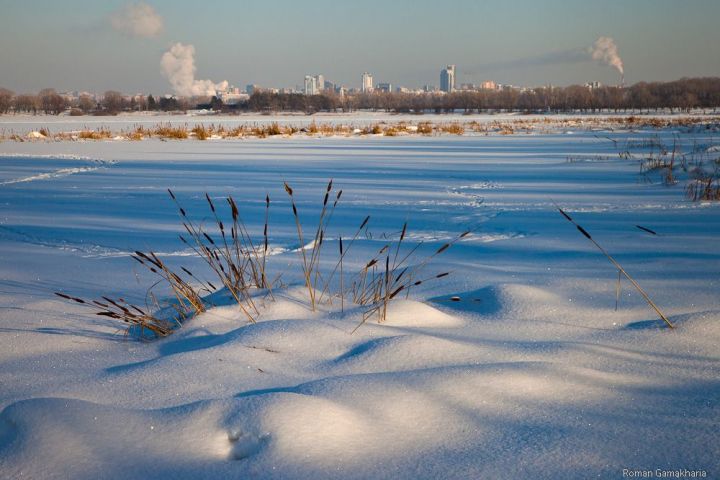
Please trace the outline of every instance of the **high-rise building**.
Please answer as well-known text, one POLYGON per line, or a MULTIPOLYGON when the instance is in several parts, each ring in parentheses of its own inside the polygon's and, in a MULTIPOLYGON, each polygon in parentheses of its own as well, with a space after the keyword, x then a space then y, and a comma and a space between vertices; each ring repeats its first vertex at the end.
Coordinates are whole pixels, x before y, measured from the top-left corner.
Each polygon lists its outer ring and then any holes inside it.
POLYGON ((317 77, 308 75, 306 75, 304 82, 304 88, 303 90, 305 95, 317 95, 319 92, 317 81, 317 77))
POLYGON ((496 84, 493 80, 482 81, 480 88, 486 90, 495 90, 496 88, 496 84))
POLYGON ((362 78, 361 91, 364 93, 369 93, 373 91, 373 78, 372 74, 366 72, 362 74, 362 78))
POLYGON ((377 85, 377 89, 382 92, 388 93, 392 92, 392 84, 390 83, 380 83, 377 85))
POLYGON ((440 78, 440 89, 445 92, 450 93, 455 90, 455 65, 447 65, 447 67, 441 71, 440 78))
POLYGON ((319 74, 315 76, 317 87, 319 92, 323 91, 325 87, 325 82, 324 75, 320 74, 319 74))

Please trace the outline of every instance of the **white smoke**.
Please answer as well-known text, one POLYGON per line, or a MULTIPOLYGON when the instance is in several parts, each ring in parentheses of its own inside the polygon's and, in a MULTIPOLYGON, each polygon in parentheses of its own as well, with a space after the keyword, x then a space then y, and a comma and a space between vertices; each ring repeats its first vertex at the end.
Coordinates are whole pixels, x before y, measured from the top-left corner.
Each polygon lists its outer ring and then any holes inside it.
POLYGON ((534 56, 471 66, 462 72, 466 75, 492 74, 498 70, 521 69, 551 65, 576 64, 594 61, 613 67, 620 73, 624 83, 624 67, 623 62, 618 53, 618 49, 613 38, 601 36, 591 46, 551 52, 534 56))
POLYGON ((112 14, 110 18, 111 24, 114 29, 130 36, 151 38, 156 36, 162 32, 163 28, 163 19, 155 10, 152 6, 142 2, 132 4, 128 4, 120 10, 112 14))
POLYGON ((592 57, 592 59, 613 67, 624 77, 624 69, 623 62, 619 55, 617 46, 612 37, 602 37, 598 38, 588 50, 592 57))
POLYGON ((194 59, 195 49, 193 45, 184 45, 181 43, 176 43, 171 49, 163 54, 160 65, 163 74, 169 81, 176 94, 180 96, 215 96, 217 91, 223 91, 227 89, 228 85, 227 81, 215 83, 210 80, 196 80, 195 75, 196 69, 194 59))

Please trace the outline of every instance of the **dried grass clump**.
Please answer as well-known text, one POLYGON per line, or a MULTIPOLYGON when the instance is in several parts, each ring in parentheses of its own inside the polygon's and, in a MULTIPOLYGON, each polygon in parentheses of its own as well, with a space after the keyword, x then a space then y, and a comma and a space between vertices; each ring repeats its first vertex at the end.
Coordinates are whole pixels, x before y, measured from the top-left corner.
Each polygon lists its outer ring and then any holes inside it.
POLYGON ((84 140, 100 140, 112 138, 112 134, 110 130, 106 128, 102 127, 95 130, 83 130, 77 133, 77 138, 84 140))
POLYGON ((194 135, 196 139, 201 140, 207 140, 212 135, 211 130, 206 128, 203 124, 197 125, 191 130, 192 135, 194 135))
POLYGON ((355 242, 368 225, 371 216, 366 216, 348 243, 344 242, 341 235, 338 239, 338 249, 339 257, 334 268, 323 282, 319 267, 319 262, 322 248, 326 244, 328 226, 342 195, 342 189, 333 194, 333 183, 331 179, 325 190, 321 209, 313 240, 306 244, 307 238, 303 230, 292 187, 285 183, 285 189, 290 198, 300 246, 299 251, 305 285, 308 291, 311 307, 313 311, 325 299, 332 304, 333 298, 340 299, 342 311, 347 298, 357 305, 365 308, 362 321, 357 328, 377 313, 380 323, 386 319, 388 305, 401 293, 408 296, 412 288, 434 279, 440 279, 448 276, 449 272, 432 275, 426 278, 422 277, 422 272, 429 262, 471 233, 467 231, 441 246, 431 254, 423 258, 417 258, 417 253, 423 242, 404 250, 404 246, 408 225, 404 224, 397 242, 384 245, 374 257, 364 263, 364 267, 352 277, 349 289, 345 288, 344 260, 355 242), (335 276, 339 271, 339 290, 334 294, 330 293, 335 276), (322 290, 318 287, 322 281, 322 290))
POLYGON ((126 136, 129 140, 135 141, 139 141, 151 136, 151 132, 147 130, 141 125, 139 125, 133 130, 129 132, 126 136))
MULTIPOLYGON (((451 272, 444 272, 428 276, 423 276, 424 269, 429 262, 446 251, 453 245, 469 235, 471 231, 466 231, 459 235, 449 242, 443 244, 431 254, 423 258, 418 258, 417 252, 422 245, 421 241, 414 246, 403 251, 403 242, 406 237, 408 225, 407 221, 403 226, 398 240, 384 245, 373 258, 368 261, 358 274, 353 278, 349 292, 354 303, 367 307, 363 313, 362 320, 355 330, 377 313, 379 323, 386 320, 388 307, 392 300, 402 293, 408 298, 411 289, 432 280, 441 279, 448 276, 451 272)), ((346 293, 341 290, 342 297, 346 293)))
MULTIPOLYGON (((201 297, 197 290, 187 281, 171 270, 167 266, 157 255, 152 252, 146 254, 137 250, 132 258, 152 272, 161 277, 169 286, 175 297, 177 303, 173 305, 182 321, 191 315, 201 313, 205 311, 205 306, 201 297)), ((192 273, 185 269, 183 270, 192 277, 192 273)))
MULTIPOLYGON (((321 211, 314 227, 306 231, 303 227, 292 187, 284 182, 284 188, 290 199, 300 247, 298 251, 301 260, 302 276, 308 292, 310 308, 314 311, 325 300, 329 305, 338 298, 343 312, 347 300, 363 308, 363 316, 358 328, 375 314, 382 323, 386 318, 389 304, 402 293, 407 297, 412 289, 428 281, 449 276, 448 272, 423 277, 423 270, 431 260, 468 235, 469 231, 446 243, 424 258, 417 255, 422 242, 406 249, 408 225, 404 225, 397 241, 387 243, 352 277, 348 289, 344 262, 350 250, 363 231, 367 232, 370 217, 366 216, 348 243, 338 236, 338 259, 332 272, 325 278, 320 270, 320 259, 328 239, 327 231, 342 195, 342 190, 335 190, 331 179, 324 190, 321 211), (339 271, 339 290, 335 290, 334 280, 339 271)), ((191 219, 172 191, 167 191, 177 207, 185 233, 179 239, 202 259, 235 301, 249 322, 255 323, 261 313, 255 302, 263 291, 267 297, 273 298, 272 288, 275 281, 269 281, 267 269, 270 196, 265 196, 265 217, 262 240, 255 243, 242 219, 238 205, 231 196, 225 198, 231 219, 224 222, 220 211, 211 197, 204 194, 214 224, 211 229, 191 219)), ((103 301, 88 301, 62 293, 56 294, 63 299, 97 309, 96 314, 121 321, 132 326, 140 326, 140 332, 149 331, 160 337, 168 335, 190 318, 206 310, 204 295, 216 292, 217 288, 211 281, 203 280, 184 267, 174 272, 156 253, 135 251, 131 258, 160 278, 159 284, 167 285, 172 295, 170 306, 175 312, 169 320, 163 320, 154 313, 124 301, 102 297, 103 301)), ((154 294, 149 292, 158 312, 161 308, 154 294)))
POLYGON ((269 136, 274 136, 281 135, 284 133, 280 126, 277 122, 273 122, 268 126, 266 128, 266 134, 269 136))
POLYGON ((464 127, 461 123, 453 122, 455 123, 442 124, 438 127, 441 132, 450 134, 459 135, 463 135, 465 131, 464 127))
POLYGON ((354 129, 350 126, 343 124, 338 124, 333 127, 333 134, 339 134, 347 136, 351 134, 353 130, 354 129))
MULTIPOLYGON (((259 315, 259 311, 252 296, 251 288, 268 289, 271 295, 270 287, 265 270, 268 251, 268 234, 267 221, 270 203, 270 198, 266 195, 266 222, 264 232, 263 247, 255 245, 240 215, 239 208, 231 196, 225 198, 231 213, 231 220, 229 232, 210 196, 206 193, 205 197, 220 235, 217 239, 201 225, 193 222, 172 191, 168 190, 172 199, 177 205, 183 226, 189 237, 181 235, 180 240, 202 258, 235 300, 249 321, 253 324, 259 315)), ((208 284, 211 290, 216 290, 212 284, 208 284)))
POLYGON ((688 184, 685 191, 687 197, 693 201, 720 201, 720 178, 706 173, 702 173, 700 174, 696 174, 696 178, 692 179, 688 184))
POLYGON ((187 126, 180 126, 174 127, 170 124, 161 124, 156 126, 153 130, 153 134, 158 137, 164 139, 187 139, 189 135, 188 134, 187 126))
POLYGON ((144 339, 148 339, 146 331, 151 332, 158 337, 163 337, 172 333, 175 327, 175 323, 160 319, 145 310, 122 299, 114 300, 106 296, 101 297, 103 301, 93 300, 85 300, 55 291, 55 295, 68 301, 92 308, 96 311, 95 315, 115 319, 127 324, 128 329, 133 326, 140 327, 139 338, 144 339))
POLYGON ((418 134, 427 135, 432 135, 433 131, 433 127, 431 123, 429 122, 420 122, 417 126, 417 132, 418 134))
POLYGON ((235 127, 226 133, 226 137, 239 138, 241 138, 249 134, 249 130, 243 125, 238 125, 240 126, 235 127))

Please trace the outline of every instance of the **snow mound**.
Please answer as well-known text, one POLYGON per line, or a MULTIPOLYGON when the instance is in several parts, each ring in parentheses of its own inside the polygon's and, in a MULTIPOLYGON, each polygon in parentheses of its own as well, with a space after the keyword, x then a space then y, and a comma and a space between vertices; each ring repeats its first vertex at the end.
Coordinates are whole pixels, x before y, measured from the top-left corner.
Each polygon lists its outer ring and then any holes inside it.
POLYGON ((192 405, 163 410, 138 410, 109 407, 89 402, 64 398, 40 398, 18 402, 6 408, 0 415, 1 435, 0 458, 5 478, 17 478, 21 477, 54 479, 67 478, 85 479, 98 478, 189 478, 187 472, 201 465, 212 469, 213 464, 230 456, 231 448, 227 431, 218 425, 218 409, 211 405, 192 405), (42 462, 31 461, 40 455, 42 462))
POLYGON ((559 301, 558 296, 545 289, 527 285, 513 284, 498 284, 476 290, 435 297, 430 300, 437 304, 456 310, 463 311, 489 317, 509 316, 515 317, 527 315, 530 311, 535 312, 540 308, 557 305, 559 301))
POLYGON ((360 342, 329 363, 337 371, 372 372, 379 371, 395 371, 412 370, 464 363, 481 360, 487 360, 487 351, 473 344, 425 335, 401 335, 377 338, 360 342))
POLYGON ((713 454, 699 447, 709 426, 691 419, 704 405, 688 405, 690 412, 659 416, 652 423, 645 420, 646 412, 636 410, 653 391, 645 386, 650 380, 631 375, 541 362, 514 362, 421 369, 399 372, 336 376, 295 385, 240 392, 232 398, 215 399, 156 410, 119 408, 66 398, 42 398, 15 402, 0 414, 0 457, 6 476, 37 478, 293 478, 409 478, 421 471, 424 478, 502 477, 509 471, 514 477, 572 478, 566 467, 590 466, 611 477, 614 465, 631 464, 641 458, 664 466, 683 457, 665 447, 680 442, 699 455, 691 460, 705 464, 713 454), (637 446, 631 450, 624 447, 625 442, 607 442, 617 435, 614 422, 601 422, 596 412, 586 413, 590 406, 613 418, 621 416, 634 427, 624 432, 625 441, 637 446), (654 442, 641 442, 651 433, 671 428, 666 435, 653 435, 654 442), (523 459, 521 463, 499 460, 504 454, 523 459), (542 446, 540 457, 529 451, 542 446), (470 462, 476 458, 486 458, 488 462, 470 462))
POLYGON ((458 327, 464 324, 463 320, 457 317, 443 312, 432 306, 422 302, 411 300, 394 300, 388 305, 386 320, 382 323, 389 326, 402 327, 458 327))

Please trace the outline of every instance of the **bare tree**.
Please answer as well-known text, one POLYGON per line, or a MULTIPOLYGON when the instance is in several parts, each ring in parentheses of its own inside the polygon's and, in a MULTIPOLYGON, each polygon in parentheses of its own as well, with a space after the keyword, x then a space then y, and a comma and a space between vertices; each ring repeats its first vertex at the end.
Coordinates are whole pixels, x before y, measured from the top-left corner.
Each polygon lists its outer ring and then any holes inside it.
POLYGON ((657 97, 654 95, 652 85, 641 81, 640 83, 633 85, 630 90, 630 104, 633 109, 637 108, 641 110, 644 108, 649 111, 651 107, 657 107, 657 97))
POLYGON ((12 101, 14 94, 13 92, 9 90, 4 88, 0 88, 0 114, 3 114, 9 111, 9 110, 12 105, 12 101))
POLYGON ((81 95, 78 101, 78 107, 82 112, 86 114, 96 109, 97 105, 95 101, 88 95, 81 95))
POLYGON ((125 102, 123 97, 121 93, 116 91, 105 91, 101 104, 106 113, 114 115, 123 110, 125 106, 125 102))
POLYGON ((39 108, 39 99, 36 95, 28 94, 23 94, 15 97, 14 102, 14 110, 17 112, 26 112, 36 114, 39 108))
POLYGON ((53 89, 48 88, 40 91, 38 95, 40 100, 40 106, 44 113, 57 115, 65 111, 68 106, 67 100, 61 96, 53 89))

